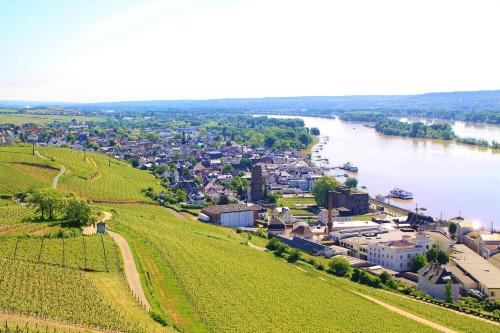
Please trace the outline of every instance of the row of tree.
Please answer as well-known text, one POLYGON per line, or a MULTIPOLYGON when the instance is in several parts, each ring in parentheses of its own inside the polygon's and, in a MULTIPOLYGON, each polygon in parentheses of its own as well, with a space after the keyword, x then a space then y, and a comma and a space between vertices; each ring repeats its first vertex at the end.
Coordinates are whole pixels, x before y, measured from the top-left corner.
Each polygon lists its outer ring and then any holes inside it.
POLYGON ((91 203, 84 199, 79 198, 76 194, 72 193, 64 192, 51 188, 29 190, 25 199, 29 205, 35 208, 36 211, 42 220, 46 219, 51 220, 61 219, 80 226, 85 226, 90 225, 97 221, 98 218, 92 207, 91 203))

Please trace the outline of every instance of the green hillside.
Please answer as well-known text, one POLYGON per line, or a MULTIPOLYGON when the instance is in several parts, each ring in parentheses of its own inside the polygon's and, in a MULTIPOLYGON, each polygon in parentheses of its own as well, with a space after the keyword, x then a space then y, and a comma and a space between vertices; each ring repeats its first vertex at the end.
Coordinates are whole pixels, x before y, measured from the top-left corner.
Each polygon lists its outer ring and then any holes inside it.
POLYGON ((0 195, 12 195, 24 192, 31 188, 51 186, 53 178, 58 174, 61 165, 66 166, 66 172, 59 180, 58 187, 66 191, 74 192, 83 197, 95 200, 122 201, 151 201, 140 191, 150 186, 159 192, 161 188, 153 176, 148 173, 134 168, 126 162, 112 158, 102 154, 91 152, 76 151, 65 148, 50 148, 36 147, 41 156, 32 155, 32 147, 23 147, 0 147, 0 195))
POLYGON ((230 230, 176 218, 161 207, 122 206, 114 210, 116 215, 112 226, 127 237, 135 249, 137 257, 143 270, 143 284, 147 290, 150 302, 168 313, 179 326, 185 326, 188 331, 241 332, 329 332, 336 331, 349 332, 389 330, 393 332, 419 332, 432 331, 429 327, 391 312, 357 295, 349 290, 369 290, 371 295, 381 298, 387 303, 403 307, 407 312, 425 313, 425 318, 460 331, 477 332, 495 332, 498 327, 448 311, 373 289, 365 288, 344 279, 337 279, 308 267, 300 267, 286 263, 270 254, 250 249, 237 234, 230 230), (413 306, 405 306, 401 301, 408 302, 413 306), (164 286, 159 286, 157 281, 163 281, 164 286))

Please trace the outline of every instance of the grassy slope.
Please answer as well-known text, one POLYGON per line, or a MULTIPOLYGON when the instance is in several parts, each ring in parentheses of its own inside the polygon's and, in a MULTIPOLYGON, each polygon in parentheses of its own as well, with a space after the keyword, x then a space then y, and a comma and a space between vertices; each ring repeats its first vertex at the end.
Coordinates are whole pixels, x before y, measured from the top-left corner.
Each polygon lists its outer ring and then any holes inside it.
POLYGON ((66 165, 66 172, 59 180, 59 187, 64 190, 78 193, 80 196, 95 200, 136 201, 149 201, 141 191, 151 185, 157 192, 162 189, 152 175, 133 168, 128 163, 112 158, 110 166, 108 156, 98 153, 75 151, 64 148, 35 148, 46 158, 42 158, 32 155, 32 147, 23 147, 0 147, 0 194, 9 195, 24 192, 31 188, 51 186, 52 180, 59 171, 60 164, 66 165), (20 163, 31 163, 29 165, 20 163))
POLYGON ((0 147, 0 195, 11 195, 24 192, 31 188, 50 186, 52 180, 58 172, 59 166, 54 161, 45 160, 33 155, 31 147, 0 147))
POLYGON ((66 166, 67 172, 59 179, 59 185, 61 189, 75 192, 82 196, 95 200, 140 201, 149 201, 141 191, 151 185, 158 192, 161 188, 153 176, 146 172, 141 171, 132 167, 126 162, 115 159, 111 159, 111 165, 108 165, 109 161, 108 156, 97 153, 77 151, 61 148, 41 148, 39 152, 58 163, 66 166), (92 179, 86 180, 90 176, 94 176, 92 179))
MULTIPOLYGON (((210 330, 217 331, 346 331, 382 330, 390 327, 392 331, 427 331, 427 327, 389 312, 370 302, 345 290, 345 285, 339 283, 328 286, 313 273, 305 273, 269 254, 249 249, 233 231, 189 221, 176 219, 160 207, 122 207, 115 211, 119 213, 111 226, 125 234, 139 257, 152 254, 157 257, 150 263, 162 267, 167 273, 149 268, 143 277, 147 279, 148 273, 153 282, 160 275, 166 274, 166 279, 171 280, 170 272, 175 272, 176 280, 169 283, 177 288, 174 293, 178 300, 173 302, 173 306, 189 304, 187 312, 191 313, 210 330), (304 316, 294 316, 291 321, 283 320, 279 314, 283 308, 293 309, 293 313, 302 313, 304 316), (361 308, 363 312, 363 317, 356 317, 361 308), (325 321, 325 317, 337 319, 325 321)), ((148 296, 158 306, 162 306, 170 291, 167 283, 167 290, 155 289, 148 296)), ((359 286, 346 281, 352 289, 359 286)), ((474 322, 469 324, 476 332, 474 322)), ((168 312, 168 307, 162 307, 168 312)))

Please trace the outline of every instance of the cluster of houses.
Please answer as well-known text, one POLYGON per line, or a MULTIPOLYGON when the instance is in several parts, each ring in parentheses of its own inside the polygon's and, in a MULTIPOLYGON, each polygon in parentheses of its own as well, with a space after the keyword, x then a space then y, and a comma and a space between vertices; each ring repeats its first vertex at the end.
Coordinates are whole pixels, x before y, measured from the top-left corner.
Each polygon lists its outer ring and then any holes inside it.
MULTIPOLYGON (((262 147, 255 147, 233 143, 221 146, 216 134, 209 131, 201 132, 197 127, 155 128, 141 129, 141 135, 132 139, 130 133, 119 133, 111 129, 105 133, 95 131, 85 122, 72 121, 68 124, 55 123, 47 125, 3 125, 0 129, 0 144, 9 144, 17 141, 61 147, 68 147, 75 150, 95 150, 117 158, 135 160, 136 167, 148 170, 164 167, 159 175, 168 188, 180 188, 187 193, 187 203, 200 206, 219 202, 223 196, 230 202, 239 203, 249 201, 250 191, 236 191, 233 186, 228 186, 237 176, 247 184, 252 179, 252 166, 258 165, 264 170, 262 183, 265 187, 261 194, 276 193, 303 193, 311 190, 315 180, 320 177, 319 170, 313 167, 306 158, 300 155, 295 148, 288 151, 277 151, 262 147)), ((158 194, 159 200, 166 200, 169 193, 163 192, 158 194)), ((268 197, 264 196, 257 201, 266 201, 268 197)))
MULTIPOLYGON (((402 278, 433 297, 445 300, 448 296, 448 288, 452 298, 457 300, 461 294, 483 299, 500 300, 500 234, 490 231, 481 231, 472 228, 472 223, 462 219, 453 220, 457 225, 457 232, 452 236, 444 223, 429 223, 432 227, 422 227, 421 220, 412 216, 394 216, 384 213, 376 215, 370 220, 344 215, 342 207, 320 210, 314 223, 294 216, 291 209, 287 207, 277 207, 265 209, 257 204, 242 204, 238 205, 214 206, 203 209, 200 219, 231 227, 246 227, 265 226, 270 234, 287 244, 312 254, 329 257, 340 255, 347 259, 353 267, 361 268, 376 274, 386 272, 395 277, 402 278), (425 256, 431 248, 444 252, 450 260, 445 264, 430 262, 415 273, 411 272, 412 262, 417 255, 425 256)), ((341 201, 342 205, 350 205, 345 200, 354 202, 359 206, 359 198, 355 196, 341 201)), ((372 205, 370 217, 374 213, 372 205)))

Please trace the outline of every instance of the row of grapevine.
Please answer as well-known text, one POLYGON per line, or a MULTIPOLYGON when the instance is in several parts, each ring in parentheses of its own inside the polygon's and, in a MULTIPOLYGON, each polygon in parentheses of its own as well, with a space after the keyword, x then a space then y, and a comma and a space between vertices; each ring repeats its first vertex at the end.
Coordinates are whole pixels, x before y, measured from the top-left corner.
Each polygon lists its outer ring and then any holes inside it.
POLYGON ((429 328, 401 316, 395 315, 360 297, 335 286, 327 287, 317 277, 306 275, 292 266, 275 259, 271 255, 250 249, 228 234, 227 230, 189 221, 181 220, 169 215, 162 208, 151 207, 146 212, 140 208, 129 207, 125 210, 119 209, 114 221, 118 224, 118 228, 124 228, 144 242, 162 258, 162 262, 170 267, 174 273, 177 281, 197 316, 214 332, 338 332, 382 331, 390 327, 395 332, 432 332, 429 328), (157 215, 155 221, 148 216, 153 213, 157 215))
POLYGON ((137 324, 132 322, 100 294, 91 280, 83 272, 71 269, 10 259, 0 258, 0 308, 5 311, 30 316, 37 318, 50 319, 66 323, 119 331, 124 332, 141 332, 145 331, 137 324))
POLYGON ((120 270, 120 264, 116 254, 116 245, 112 239, 108 236, 98 235, 67 238, 56 238, 52 239, 40 238, 12 237, 5 236, 0 238, 0 257, 17 259, 22 260, 39 263, 44 263, 78 269, 97 271, 109 271, 116 272, 120 270))

